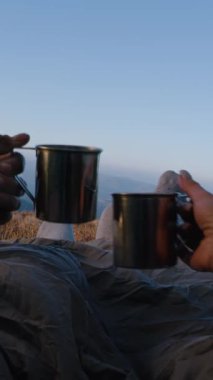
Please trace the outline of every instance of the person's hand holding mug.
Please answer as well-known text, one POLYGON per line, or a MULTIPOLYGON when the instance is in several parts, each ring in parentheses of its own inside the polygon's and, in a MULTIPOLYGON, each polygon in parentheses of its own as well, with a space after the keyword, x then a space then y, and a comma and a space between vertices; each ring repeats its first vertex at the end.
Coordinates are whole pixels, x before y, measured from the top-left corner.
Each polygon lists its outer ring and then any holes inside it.
POLYGON ((22 155, 17 152, 13 152, 13 149, 21 147, 29 141, 30 137, 26 133, 22 133, 12 137, 7 135, 0 135, 0 224, 3 224, 9 221, 11 217, 11 212, 17 210, 20 205, 20 200, 17 198, 21 195, 23 195, 23 191, 20 186, 16 181, 14 176, 22 172, 24 168, 24 159, 22 155))
POLYGON ((180 210, 181 214, 183 218, 186 223, 183 225, 183 229, 185 229, 185 236, 193 236, 196 240, 198 231, 198 226, 202 234, 202 238, 192 254, 188 255, 187 262, 191 267, 197 270, 213 271, 213 195, 205 190, 195 181, 184 176, 180 175, 179 178, 179 184, 182 190, 188 194, 192 201, 192 203, 187 205, 180 210))

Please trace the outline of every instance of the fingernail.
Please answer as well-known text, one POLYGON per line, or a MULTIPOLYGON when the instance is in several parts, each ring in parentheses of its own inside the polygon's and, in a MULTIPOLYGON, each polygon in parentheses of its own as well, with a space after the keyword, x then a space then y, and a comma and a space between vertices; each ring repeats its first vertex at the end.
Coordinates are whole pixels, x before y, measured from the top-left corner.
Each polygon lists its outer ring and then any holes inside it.
POLYGON ((22 140, 25 136, 25 138, 29 138, 30 137, 29 134, 25 133, 21 133, 21 134, 16 137, 15 136, 16 140, 22 140))
POLYGON ((186 181, 184 180, 188 180, 188 177, 185 175, 181 173, 179 175, 180 179, 186 181))

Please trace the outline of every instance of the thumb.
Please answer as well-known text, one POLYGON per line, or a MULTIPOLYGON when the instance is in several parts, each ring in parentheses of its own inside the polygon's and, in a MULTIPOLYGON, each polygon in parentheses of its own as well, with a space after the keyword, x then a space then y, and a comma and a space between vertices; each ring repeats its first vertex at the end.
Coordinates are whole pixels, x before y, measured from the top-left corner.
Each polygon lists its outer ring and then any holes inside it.
POLYGON ((205 197, 208 193, 206 190, 201 187, 201 185, 192 179, 189 178, 183 175, 179 175, 178 178, 178 183, 181 189, 188 194, 191 199, 195 202, 201 199, 205 194, 205 197))
POLYGON ((26 144, 29 141, 30 137, 29 135, 25 133, 21 133, 12 137, 8 135, 0 135, 0 154, 5 154, 10 152, 15 148, 21 147, 21 146, 26 144))
POLYGON ((30 136, 28 134, 24 133, 21 133, 12 137, 11 138, 11 143, 14 149, 15 148, 22 147, 24 145, 30 140, 30 136))

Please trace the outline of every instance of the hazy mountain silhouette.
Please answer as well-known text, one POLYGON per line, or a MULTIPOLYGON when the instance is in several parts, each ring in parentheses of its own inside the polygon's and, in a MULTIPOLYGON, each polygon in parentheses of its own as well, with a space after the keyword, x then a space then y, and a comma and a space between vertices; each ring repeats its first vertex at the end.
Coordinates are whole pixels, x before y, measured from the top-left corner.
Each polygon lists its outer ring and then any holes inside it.
POLYGON ((154 191, 154 185, 144 181, 140 181, 132 179, 127 177, 107 174, 103 173, 100 173, 99 180, 98 196, 97 213, 97 217, 99 217, 104 208, 112 201, 112 193, 129 192, 145 192, 154 191))
MULTIPOLYGON (((144 181, 140 181, 136 180, 123 176, 112 175, 102 172, 99 174, 98 189, 97 216, 99 218, 103 210, 112 200, 111 193, 128 192, 143 192, 154 191, 154 185, 150 183, 144 181)), ((30 190, 34 193, 34 171, 30 171, 28 168, 27 176, 24 172, 23 176, 30 190)), ((20 211, 28 210, 26 211, 33 210, 33 204, 25 194, 21 199, 21 204, 20 211)))

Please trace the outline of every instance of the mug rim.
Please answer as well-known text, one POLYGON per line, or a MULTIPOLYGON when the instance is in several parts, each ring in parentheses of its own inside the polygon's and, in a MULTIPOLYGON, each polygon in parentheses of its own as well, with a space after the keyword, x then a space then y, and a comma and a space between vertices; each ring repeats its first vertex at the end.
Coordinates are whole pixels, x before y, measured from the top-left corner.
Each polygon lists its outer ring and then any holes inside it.
POLYGON ((70 152, 89 153, 101 153, 103 149, 89 146, 74 145, 58 144, 39 144, 35 146, 36 152, 37 150, 58 151, 70 152))

